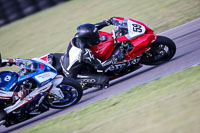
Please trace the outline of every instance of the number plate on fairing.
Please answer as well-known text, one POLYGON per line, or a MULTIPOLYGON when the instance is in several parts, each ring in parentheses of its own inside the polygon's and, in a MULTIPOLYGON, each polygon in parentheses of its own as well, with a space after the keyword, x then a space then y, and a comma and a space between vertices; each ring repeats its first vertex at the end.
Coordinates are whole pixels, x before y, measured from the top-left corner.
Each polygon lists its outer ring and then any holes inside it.
POLYGON ((136 37, 145 33, 146 30, 144 26, 138 23, 134 22, 130 20, 128 20, 127 24, 128 22, 128 30, 129 34, 128 32, 130 39, 131 37, 131 39, 136 37))
POLYGON ((57 74, 52 72, 47 72, 40 74, 36 76, 35 77, 36 80, 41 83, 50 79, 54 79, 57 74))

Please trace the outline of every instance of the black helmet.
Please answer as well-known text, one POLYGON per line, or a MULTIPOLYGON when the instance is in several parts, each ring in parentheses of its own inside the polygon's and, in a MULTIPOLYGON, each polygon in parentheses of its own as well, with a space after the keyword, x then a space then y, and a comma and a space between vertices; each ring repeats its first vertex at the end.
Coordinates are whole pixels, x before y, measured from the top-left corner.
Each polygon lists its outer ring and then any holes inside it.
POLYGON ((100 37, 98 31, 98 30, 94 24, 85 23, 87 24, 83 24, 78 27, 77 28, 77 35, 81 40, 82 41, 87 44, 88 44, 88 46, 98 45, 100 43, 100 39, 99 39, 100 37))

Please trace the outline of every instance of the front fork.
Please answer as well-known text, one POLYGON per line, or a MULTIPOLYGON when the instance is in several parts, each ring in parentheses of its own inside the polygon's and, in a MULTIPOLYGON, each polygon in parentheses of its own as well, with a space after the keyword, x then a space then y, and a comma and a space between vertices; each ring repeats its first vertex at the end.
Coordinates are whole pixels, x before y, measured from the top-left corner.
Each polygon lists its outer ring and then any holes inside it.
POLYGON ((55 95, 57 98, 62 99, 64 98, 64 95, 60 88, 57 88, 57 86, 61 84, 63 80, 64 77, 62 75, 58 75, 54 78, 53 82, 53 86, 51 90, 50 91, 50 95, 55 95))

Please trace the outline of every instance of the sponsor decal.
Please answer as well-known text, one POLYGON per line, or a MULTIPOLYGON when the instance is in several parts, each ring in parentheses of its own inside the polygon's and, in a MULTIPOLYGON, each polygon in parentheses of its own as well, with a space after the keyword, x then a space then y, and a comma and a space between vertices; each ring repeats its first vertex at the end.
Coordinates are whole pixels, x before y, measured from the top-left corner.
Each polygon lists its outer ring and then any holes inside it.
POLYGON ((117 70, 125 68, 138 63, 140 59, 141 58, 135 58, 132 60, 121 63, 112 65, 105 70, 105 72, 117 70))
POLYGON ((51 79, 55 78, 56 74, 51 72, 45 72, 47 73, 43 73, 39 75, 35 76, 36 80, 40 82, 41 83, 47 80, 51 80, 49 79, 53 80, 51 79))
POLYGON ((81 82, 86 83, 95 83, 97 81, 94 79, 81 79, 81 82))
POLYGON ((41 86, 43 86, 47 84, 52 80, 50 79, 46 81, 45 80, 42 84, 41 82, 41 86))
POLYGON ((89 76, 79 75, 78 73, 77 78, 91 78, 89 76))
POLYGON ((104 67, 111 64, 112 63, 113 63, 112 59, 111 61, 103 63, 102 64, 103 68, 104 67))
POLYGON ((40 78, 45 78, 50 76, 50 73, 43 73, 45 74, 41 74, 37 77, 40 78))

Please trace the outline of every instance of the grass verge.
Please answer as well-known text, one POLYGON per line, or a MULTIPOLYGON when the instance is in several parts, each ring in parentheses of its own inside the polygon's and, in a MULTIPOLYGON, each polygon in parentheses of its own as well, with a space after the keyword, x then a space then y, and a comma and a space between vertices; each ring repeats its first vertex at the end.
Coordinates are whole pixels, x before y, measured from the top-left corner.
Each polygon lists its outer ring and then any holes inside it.
POLYGON ((198 133, 200 129, 200 66, 196 66, 191 68, 160 79, 134 88, 127 92, 121 94, 98 102, 89 106, 69 113, 53 119, 47 121, 27 130, 26 130, 21 133, 43 133, 48 131, 48 133, 117 133, 187 133, 198 133))
POLYGON ((46 54, 50 52, 65 52, 68 44, 71 39, 74 35, 76 31, 76 27, 81 24, 89 22, 90 23, 96 23, 109 18, 113 16, 119 16, 127 18, 132 18, 143 22, 149 26, 157 32, 157 33, 176 26, 187 22, 196 18, 200 17, 200 0, 83 0, 70 0, 70 1, 52 8, 46 10, 21 20, 15 22, 4 27, 0 27, 0 50, 3 58, 26 58, 39 57, 46 54))

